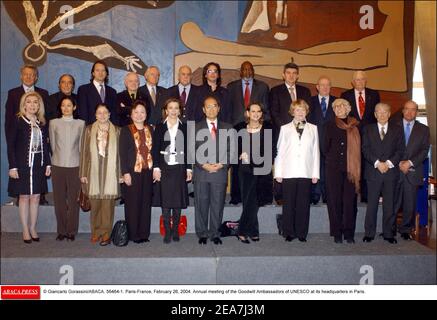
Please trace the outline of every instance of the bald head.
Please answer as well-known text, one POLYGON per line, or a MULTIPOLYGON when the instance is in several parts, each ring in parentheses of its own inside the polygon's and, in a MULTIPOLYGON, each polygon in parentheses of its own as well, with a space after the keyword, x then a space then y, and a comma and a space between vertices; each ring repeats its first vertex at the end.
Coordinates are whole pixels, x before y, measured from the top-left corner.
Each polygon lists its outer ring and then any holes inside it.
POLYGON ((192 72, 191 68, 187 65, 184 65, 180 67, 178 73, 178 82, 184 86, 186 86, 190 84, 192 79, 192 72))
POLYGON ((130 92, 136 92, 139 86, 140 81, 139 77, 136 73, 132 72, 128 72, 125 76, 124 78, 124 82, 126 89, 130 92))

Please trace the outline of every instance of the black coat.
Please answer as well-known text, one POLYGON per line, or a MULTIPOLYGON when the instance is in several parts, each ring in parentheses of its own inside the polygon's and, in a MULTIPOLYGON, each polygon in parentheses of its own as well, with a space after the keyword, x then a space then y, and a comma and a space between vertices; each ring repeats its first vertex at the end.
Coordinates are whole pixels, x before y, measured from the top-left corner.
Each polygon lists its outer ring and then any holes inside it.
MULTIPOLYGON (((244 102, 243 87, 242 80, 238 79, 228 84, 227 88, 229 92, 230 99, 231 119, 231 124, 236 125, 241 122, 245 121, 245 111, 244 102)), ((264 119, 268 121, 270 120, 270 113, 268 105, 268 100, 269 88, 267 84, 259 80, 253 79, 252 89, 250 97, 250 103, 257 102, 264 104, 264 119)))
POLYGON ((213 92, 208 84, 205 84, 199 87, 199 102, 200 108, 197 108, 195 118, 199 121, 204 119, 203 106, 204 99, 208 96, 213 96, 217 99, 220 106, 220 111, 218 117, 218 119, 222 122, 230 123, 231 119, 231 115, 230 98, 228 89, 221 87, 217 87, 215 91, 213 92))
MULTIPOLYGON (((289 90, 288 91, 287 87, 285 83, 274 87, 270 90, 269 101, 269 105, 271 113, 271 118, 274 126, 278 129, 283 125, 288 123, 292 121, 292 117, 289 113, 290 107, 292 101, 289 90)), ((311 94, 309 89, 300 85, 296 84, 296 91, 297 99, 303 99, 309 106, 311 94)))
POLYGON ((118 125, 122 127, 131 124, 131 117, 130 119, 131 109, 132 105, 135 100, 141 100, 147 103, 147 98, 141 94, 143 93, 138 90, 134 101, 126 89, 123 91, 117 94, 117 98, 116 109, 118 121, 118 125))
POLYGON ((167 99, 167 91, 164 87, 156 86, 156 104, 154 104, 149 91, 146 84, 139 88, 140 95, 144 97, 146 101, 147 115, 147 124, 154 126, 162 122, 162 110, 164 106, 167 99))
POLYGON ((321 148, 322 154, 325 159, 326 171, 331 170, 342 172, 347 172, 347 137, 346 130, 340 129, 336 124, 335 117, 331 121, 327 122, 325 127, 323 140, 323 144, 321 144, 321 148))
MULTIPOLYGON (((201 120, 203 113, 202 109, 202 105, 199 101, 199 87, 191 84, 189 94, 186 100, 186 102, 182 109, 182 116, 181 121, 185 123, 187 121, 194 121, 196 122, 201 120)), ((180 99, 179 89, 178 84, 167 89, 167 98, 175 98, 180 99)))
POLYGON ((403 134, 399 126, 391 124, 388 125, 387 131, 383 140, 381 140, 378 126, 376 123, 370 124, 363 128, 362 143, 362 151, 365 163, 364 172, 364 178, 367 180, 382 180, 383 178, 390 179, 399 179, 399 170, 398 165, 401 160, 403 155, 405 152, 405 144, 403 138, 403 134), (373 166, 377 160, 383 162, 390 160, 394 166, 394 168, 385 173, 384 176, 373 166))
POLYGON ((328 103, 325 118, 323 115, 318 95, 310 97, 310 106, 309 104, 310 109, 309 114, 307 117, 307 121, 317 126, 319 138, 319 142, 320 148, 322 151, 324 142, 325 130, 326 124, 336 118, 332 108, 332 103, 337 98, 333 96, 329 96, 329 100, 328 103))
MULTIPOLYGON (((8 94, 5 106, 5 133, 7 138, 7 134, 8 136, 10 126, 16 123, 16 116, 19 111, 21 97, 23 96, 25 92, 22 85, 12 89, 8 91, 8 94)), ((49 105, 49 98, 48 91, 35 86, 34 88, 35 92, 39 93, 43 100, 45 106, 49 105)))
POLYGON ((78 110, 79 118, 85 121, 86 125, 89 125, 95 122, 96 118, 95 117, 96 106, 101 103, 105 103, 109 107, 110 115, 110 120, 114 125, 118 125, 118 122, 116 108, 116 100, 117 102, 116 92, 113 88, 105 84, 105 101, 101 101, 100 93, 97 90, 92 81, 91 83, 83 85, 79 87, 77 95, 78 103, 78 110))
POLYGON ((376 119, 374 115, 375 109, 376 104, 380 102, 380 96, 378 91, 369 88, 365 88, 365 110, 363 118, 361 120, 358 111, 355 97, 355 93, 354 89, 347 90, 341 94, 341 97, 349 102, 351 106, 351 111, 349 115, 357 119, 360 123, 359 125, 360 131, 367 125, 371 123, 376 123, 376 119))
MULTIPOLYGON (((60 91, 58 92, 53 94, 49 96, 49 101, 48 105, 45 109, 45 114, 46 120, 50 121, 51 120, 60 117, 62 114, 61 110, 58 107, 60 102, 62 98, 66 96, 65 94, 60 91)), ((77 100, 77 95, 73 93, 71 93, 71 97, 73 98, 77 105, 78 101, 77 100)), ((78 110, 76 109, 73 114, 77 114, 78 110)))

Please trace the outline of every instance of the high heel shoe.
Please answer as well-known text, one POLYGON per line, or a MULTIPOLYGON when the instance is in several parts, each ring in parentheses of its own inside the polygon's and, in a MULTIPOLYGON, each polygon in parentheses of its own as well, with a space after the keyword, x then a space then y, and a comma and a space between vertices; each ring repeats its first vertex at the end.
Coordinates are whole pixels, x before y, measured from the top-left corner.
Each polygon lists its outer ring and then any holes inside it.
POLYGON ((249 244, 250 242, 246 237, 240 236, 236 235, 238 236, 236 236, 239 241, 246 244, 249 244))
POLYGON ((40 240, 40 238, 39 237, 33 238, 35 237, 31 237, 31 240, 35 242, 39 242, 40 240))
POLYGON ((26 244, 31 244, 32 243, 32 239, 27 239, 29 240, 23 239, 23 242, 26 244))

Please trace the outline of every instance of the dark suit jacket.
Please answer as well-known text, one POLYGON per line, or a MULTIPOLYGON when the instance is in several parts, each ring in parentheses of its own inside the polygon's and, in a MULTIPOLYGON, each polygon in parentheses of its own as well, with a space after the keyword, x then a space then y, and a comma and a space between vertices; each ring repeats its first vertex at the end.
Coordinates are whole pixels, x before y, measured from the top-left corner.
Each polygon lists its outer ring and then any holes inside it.
MULTIPOLYGON (((196 123, 195 130, 196 139, 195 144, 196 156, 193 174, 193 178, 194 182, 198 181, 200 182, 227 183, 227 172, 231 161, 235 161, 236 149, 237 147, 235 137, 233 137, 225 142, 220 140, 220 129, 232 129, 231 125, 219 120, 217 124, 217 137, 212 147, 204 152, 199 152, 201 156, 205 156, 205 159, 199 159, 197 152, 202 147, 202 151, 206 149, 207 144, 214 141, 209 131, 208 125, 206 120, 202 120, 196 123), (224 167, 215 173, 210 173, 203 169, 202 165, 208 163, 222 163, 224 167), (200 130, 205 130, 209 133, 199 142, 196 138, 202 138, 197 136, 200 130), (213 154, 208 153, 212 150, 213 154)), ((188 150, 190 156, 192 156, 188 150)))
MULTIPOLYGON (((117 98, 116 109, 118 121, 118 125, 122 127, 127 125, 131 123, 130 112, 131 114, 131 107, 134 101, 129 94, 127 90, 125 90, 117 94, 117 98)), ((138 89, 136 95, 135 100, 141 100, 145 102, 143 103, 147 103, 146 98, 138 89)))
MULTIPOLYGON (((285 83, 274 87, 270 90, 269 101, 269 105, 271 113, 271 118, 273 123, 278 130, 282 126, 292 121, 292 117, 289 113, 290 106, 292 102, 291 97, 286 85, 285 83)), ((309 106, 310 100, 311 94, 309 89, 300 85, 296 84, 296 93, 298 99, 302 99, 306 101, 309 106)))
MULTIPOLYGON (((46 118, 49 121, 56 118, 60 117, 62 114, 61 110, 58 107, 59 104, 62 98, 66 95, 60 91, 58 92, 53 94, 49 96, 49 101, 48 105, 45 110, 46 118)), ((76 101, 76 105, 78 103, 76 94, 73 93, 71 94, 72 98, 76 101)), ((78 110, 78 106, 77 109, 73 113, 77 115, 78 110)))
POLYGON ((106 101, 102 102, 100 95, 92 81, 91 83, 80 86, 77 93, 78 99, 78 110, 79 118, 85 121, 87 125, 92 124, 96 120, 95 116, 96 106, 101 103, 104 103, 108 106, 111 114, 110 117, 111 122, 115 125, 118 125, 118 121, 116 109, 116 100, 117 102, 116 91, 112 87, 105 85, 105 100, 106 101))
POLYGON ((332 103, 337 98, 331 95, 330 94, 328 103, 325 118, 323 115, 318 95, 310 97, 310 106, 309 104, 310 109, 309 114, 307 117, 307 121, 317 126, 318 130, 319 140, 320 149, 323 149, 325 130, 326 124, 336 118, 332 108, 332 103))
POLYGON ((367 180, 379 181, 383 179, 389 179, 391 180, 399 178, 399 163, 405 151, 405 143, 403 143, 403 134, 400 127, 389 123, 386 134, 383 140, 381 141, 378 125, 375 122, 374 124, 370 124, 363 128, 362 143, 362 150, 365 162, 364 173, 364 178, 367 180), (390 160, 394 166, 394 167, 384 174, 382 174, 373 166, 377 160, 383 162, 390 160))
MULTIPOLYGON (((29 155, 31 135, 31 126, 25 121, 23 117, 18 117, 13 120, 15 122, 10 127, 10 132, 7 137, 7 150, 9 165, 9 169, 16 168, 19 170, 22 168, 28 168, 29 155)), ((42 133, 43 161, 43 167, 51 164, 49 152, 49 144, 48 125, 39 125, 42 133)), ((40 166, 40 163, 35 163, 34 166, 40 166)))
MULTIPOLYGON (((17 116, 16 116, 19 111, 21 97, 25 93, 24 89, 22 85, 19 86, 8 91, 8 95, 5 107, 5 134, 7 138, 9 130, 9 126, 15 124, 17 116)), ((34 88, 36 92, 38 92, 42 97, 45 107, 49 104, 49 100, 48 91, 35 86, 34 88)))
MULTIPOLYGON (((160 170, 165 170, 169 156, 165 154, 170 150, 166 150, 170 145, 169 135, 167 140, 166 135, 168 131, 167 123, 159 123, 155 128, 153 135, 153 146, 152 150, 153 162, 153 167, 162 169, 160 170)), ((185 165, 186 169, 191 169, 191 165, 187 161, 187 128, 186 124, 179 123, 178 132, 176 136, 176 161, 181 164, 185 165)))
MULTIPOLYGON (((228 84, 227 88, 229 92, 230 99, 231 119, 231 124, 235 126, 241 122, 245 122, 245 113, 244 100, 242 80, 238 79, 228 84)), ((250 97, 250 103, 257 102, 261 102, 264 106, 264 119, 268 121, 270 120, 270 112, 268 106, 268 100, 269 88, 267 84, 259 80, 253 79, 252 89, 250 97)))
POLYGON ((216 97, 218 101, 220 106, 220 110, 219 114, 218 119, 223 122, 230 123, 231 119, 230 100, 229 93, 228 89, 220 86, 212 93, 211 88, 207 83, 199 87, 199 102, 200 108, 197 108, 195 118, 203 120, 204 119, 203 106, 204 99, 208 96, 212 96, 216 97))
POLYGON ((376 119, 374 115, 375 109, 376 104, 380 102, 380 96, 378 91, 369 88, 365 88, 365 110, 363 118, 364 119, 360 119, 355 98, 355 94, 354 89, 347 90, 341 94, 341 97, 349 102, 351 106, 351 111, 349 115, 354 117, 360 122, 359 127, 361 131, 366 125, 372 123, 376 123, 376 119))
MULTIPOLYGON (((202 106, 199 102, 199 87, 192 84, 191 85, 188 97, 187 95, 185 106, 183 106, 182 122, 191 121, 196 121, 196 122, 201 120, 203 115, 202 106)), ((167 89, 167 98, 175 98, 180 99, 178 84, 167 89)))
POLYGON ((325 159, 326 170, 329 170, 337 172, 347 172, 347 137, 346 130, 340 129, 336 124, 335 117, 326 123, 324 132, 323 143, 320 143, 321 147, 321 153, 325 159))
MULTIPOLYGON (((427 158, 429 150, 430 144, 430 132, 428 127, 421 123, 417 121, 415 121, 412 131, 411 131, 409 140, 404 153, 401 158, 401 160, 409 160, 413 163, 414 167, 414 171, 412 170, 407 173, 406 178, 410 184, 419 186, 423 184, 423 161, 427 158)), ((397 123, 402 131, 404 133, 403 122, 402 120, 400 123, 397 123)), ((405 144, 405 134, 402 135, 402 140, 404 146, 405 144)), ((399 173, 402 175, 404 173, 399 173)))
MULTIPOLYGON (((133 137, 128 126, 125 126, 120 129, 119 146, 120 166, 122 174, 130 173, 130 174, 134 173, 134 169, 136 161, 137 150, 134 138, 133 137)), ((150 127, 148 127, 152 135, 154 130, 150 127)), ((153 153, 152 158, 153 160, 153 153)), ((153 144, 152 147, 153 149, 153 144)))
POLYGON ((167 91, 164 87, 156 86, 156 104, 154 104, 149 91, 146 84, 139 88, 140 94, 145 97, 147 105, 147 123, 154 126, 162 122, 162 110, 167 99, 167 91))

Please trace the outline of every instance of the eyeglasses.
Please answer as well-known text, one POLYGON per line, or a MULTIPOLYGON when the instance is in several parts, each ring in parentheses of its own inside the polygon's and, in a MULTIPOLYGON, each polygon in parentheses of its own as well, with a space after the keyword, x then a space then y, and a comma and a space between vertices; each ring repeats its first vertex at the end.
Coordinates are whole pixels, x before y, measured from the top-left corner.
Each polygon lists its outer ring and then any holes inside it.
POLYGON ((207 70, 207 73, 210 74, 214 73, 218 73, 218 70, 214 69, 211 69, 207 70))

